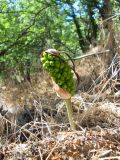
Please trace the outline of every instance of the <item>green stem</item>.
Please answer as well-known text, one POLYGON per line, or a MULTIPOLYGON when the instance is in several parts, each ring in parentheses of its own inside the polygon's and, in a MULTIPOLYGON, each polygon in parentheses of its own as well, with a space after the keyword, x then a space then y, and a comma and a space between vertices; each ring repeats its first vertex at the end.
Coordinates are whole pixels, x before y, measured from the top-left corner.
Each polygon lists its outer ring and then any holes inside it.
POLYGON ((71 98, 69 99, 65 99, 66 105, 68 116, 69 122, 72 130, 76 130, 75 121, 74 123, 73 115, 73 111, 72 107, 71 98))

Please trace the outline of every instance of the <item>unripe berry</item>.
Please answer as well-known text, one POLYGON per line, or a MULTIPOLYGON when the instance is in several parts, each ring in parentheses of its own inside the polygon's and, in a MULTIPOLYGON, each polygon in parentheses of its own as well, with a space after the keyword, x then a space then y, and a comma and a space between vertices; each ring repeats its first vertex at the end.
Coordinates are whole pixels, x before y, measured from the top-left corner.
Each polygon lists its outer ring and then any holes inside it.
POLYGON ((56 83, 57 84, 62 88, 67 91, 72 95, 74 95, 75 86, 73 76, 73 72, 72 72, 70 67, 66 61, 64 60, 63 56, 59 55, 59 57, 55 55, 49 54, 51 53, 44 52, 42 55, 41 61, 43 65, 43 68, 50 74, 52 78, 56 83))

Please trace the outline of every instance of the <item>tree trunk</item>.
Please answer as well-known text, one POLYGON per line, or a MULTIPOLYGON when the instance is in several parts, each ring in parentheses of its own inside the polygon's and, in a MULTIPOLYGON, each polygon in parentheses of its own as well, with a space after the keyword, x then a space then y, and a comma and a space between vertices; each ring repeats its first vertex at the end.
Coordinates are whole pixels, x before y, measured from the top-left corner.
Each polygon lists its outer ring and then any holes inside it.
POLYGON ((82 34, 82 32, 80 28, 80 24, 78 20, 77 19, 76 15, 74 11, 74 8, 70 1, 71 0, 67 0, 66 2, 69 6, 71 10, 72 13, 71 16, 73 19, 74 25, 75 23, 76 30, 77 36, 78 34, 79 45, 84 53, 85 50, 86 52, 87 47, 86 49, 87 46, 85 42, 84 38, 82 34))
MULTIPOLYGON (((103 22, 103 28, 106 32, 105 39, 106 37, 107 42, 105 47, 110 50, 109 54, 107 58, 107 65, 110 66, 108 73, 108 78, 111 78, 111 76, 113 80, 117 80, 118 81, 119 77, 119 72, 114 76, 113 76, 115 71, 116 72, 118 71, 120 66, 119 62, 119 58, 118 55, 115 57, 116 54, 118 54, 117 50, 117 46, 115 38, 115 30, 113 21, 112 16, 113 16, 112 11, 112 4, 111 0, 104 0, 103 6, 100 11, 103 22)), ((119 90, 120 85, 118 86, 114 87, 119 90)), ((117 84, 118 82, 117 81, 116 83, 117 84)))
POLYGON ((104 28, 106 33, 105 37, 107 38, 107 43, 105 47, 111 51, 110 53, 112 53, 108 56, 110 56, 110 59, 111 61, 114 56, 116 52, 116 48, 115 37, 115 31, 112 18, 112 5, 111 0, 104 0, 103 5, 104 6, 100 9, 100 13, 103 21, 103 30, 104 28))

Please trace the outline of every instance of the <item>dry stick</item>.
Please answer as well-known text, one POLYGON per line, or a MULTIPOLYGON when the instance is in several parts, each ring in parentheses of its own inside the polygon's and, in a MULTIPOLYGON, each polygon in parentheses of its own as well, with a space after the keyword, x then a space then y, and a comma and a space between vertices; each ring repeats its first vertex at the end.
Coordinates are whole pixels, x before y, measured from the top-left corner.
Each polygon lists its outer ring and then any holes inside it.
POLYGON ((40 156, 40 160, 43 160, 43 158, 40 148, 38 148, 39 156, 40 156))
POLYGON ((75 60, 76 60, 89 57, 90 56, 100 54, 106 53, 111 51, 109 50, 105 50, 105 51, 94 53, 87 54, 73 58, 70 59, 75 60))
POLYGON ((65 99, 66 106, 67 110, 68 117, 70 124, 72 130, 76 130, 75 121, 74 123, 73 115, 73 111, 72 107, 71 98, 69 99, 65 99))
POLYGON ((33 133, 28 130, 24 128, 27 124, 21 127, 19 125, 15 124, 9 120, 7 119, 3 116, 2 117, 3 119, 16 127, 20 128, 19 129, 15 134, 19 132, 19 131, 23 132, 20 130, 24 129, 24 131, 25 131, 35 138, 39 140, 41 140, 33 134, 33 133))
POLYGON ((120 16, 120 13, 116 14, 104 20, 103 22, 108 21, 110 19, 112 19, 118 16, 120 16))
POLYGON ((117 159, 115 160, 120 160, 120 156, 113 156, 109 157, 99 158, 99 160, 112 160, 117 159))
POLYGON ((46 160, 48 160, 52 154, 59 143, 60 142, 57 142, 47 157, 46 160))

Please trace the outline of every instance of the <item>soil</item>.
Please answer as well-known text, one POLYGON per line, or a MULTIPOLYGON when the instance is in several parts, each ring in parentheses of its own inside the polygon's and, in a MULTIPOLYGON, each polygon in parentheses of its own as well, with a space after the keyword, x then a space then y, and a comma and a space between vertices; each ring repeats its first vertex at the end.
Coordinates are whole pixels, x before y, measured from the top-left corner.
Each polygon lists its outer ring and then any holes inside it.
POLYGON ((0 132, 0 159, 3 160, 105 160, 109 159, 114 160, 120 159, 120 95, 119 90, 117 87, 119 79, 117 70, 113 62, 113 65, 116 70, 114 79, 112 75, 108 77, 108 69, 106 63, 105 55, 96 56, 96 55, 91 57, 75 61, 76 69, 80 77, 80 82, 78 86, 76 84, 76 92, 72 99, 72 104, 74 113, 74 117, 77 128, 77 131, 71 131, 70 128, 64 101, 59 98, 53 91, 51 78, 43 71, 31 76, 31 83, 27 82, 21 83, 15 82, 10 79, 0 83, 0 113, 1 111, 0 119, 1 119, 0 123, 1 127, 0 132))

